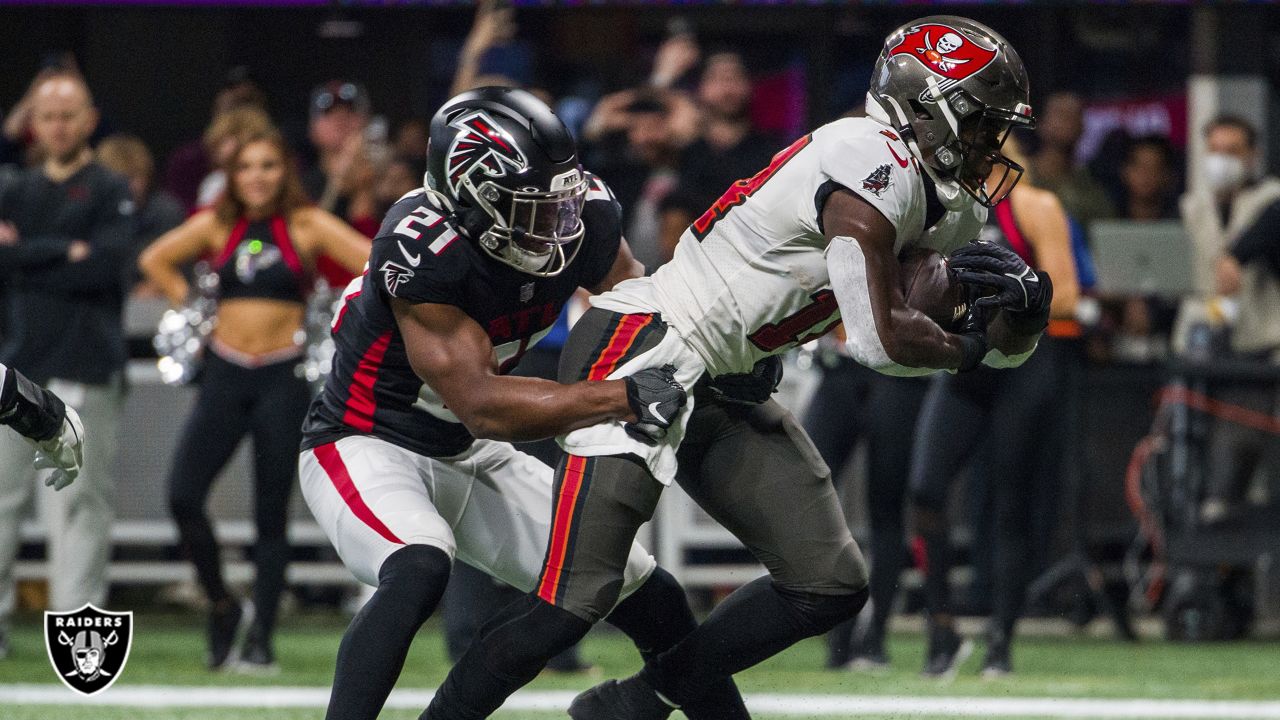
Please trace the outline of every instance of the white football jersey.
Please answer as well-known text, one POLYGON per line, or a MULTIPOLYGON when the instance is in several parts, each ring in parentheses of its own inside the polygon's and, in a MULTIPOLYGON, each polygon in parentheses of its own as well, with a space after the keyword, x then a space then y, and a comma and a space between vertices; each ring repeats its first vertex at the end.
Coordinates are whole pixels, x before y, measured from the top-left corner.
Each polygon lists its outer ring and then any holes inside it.
POLYGON ((597 307, 623 313, 658 312, 704 360, 711 375, 747 372, 756 361, 824 335, 841 319, 825 263, 826 240, 820 225, 819 208, 834 189, 850 189, 880 211, 896 229, 895 253, 911 247, 927 247, 946 254, 976 237, 986 219, 986 209, 966 197, 926 232, 926 192, 921 169, 903 141, 887 125, 870 118, 846 118, 824 125, 777 154, 769 166, 749 179, 740 180, 683 233, 672 260, 649 277, 626 281, 591 301, 597 307))

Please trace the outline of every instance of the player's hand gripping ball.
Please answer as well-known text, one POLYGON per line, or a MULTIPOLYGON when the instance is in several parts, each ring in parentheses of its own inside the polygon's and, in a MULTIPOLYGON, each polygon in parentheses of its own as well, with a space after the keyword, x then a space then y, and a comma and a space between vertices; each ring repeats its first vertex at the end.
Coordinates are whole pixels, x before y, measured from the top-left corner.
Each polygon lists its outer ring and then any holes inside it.
POLYGON ((923 248, 915 248, 905 251, 900 257, 900 276, 901 286, 907 305, 923 313, 945 330, 955 332, 968 313, 969 294, 965 285, 958 281, 946 258, 938 252, 923 248))

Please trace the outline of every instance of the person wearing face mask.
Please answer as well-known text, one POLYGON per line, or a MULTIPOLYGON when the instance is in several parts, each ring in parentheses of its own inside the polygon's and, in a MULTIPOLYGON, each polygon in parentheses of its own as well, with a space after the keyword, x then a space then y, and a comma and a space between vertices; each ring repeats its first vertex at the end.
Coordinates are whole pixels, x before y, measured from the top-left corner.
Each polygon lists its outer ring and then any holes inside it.
MULTIPOLYGON (((1266 249, 1280 219, 1273 209, 1280 200, 1280 179, 1260 176, 1255 127, 1240 117, 1225 115, 1212 120, 1203 131, 1207 152, 1204 160, 1202 189, 1189 192, 1181 200, 1181 215, 1193 245, 1196 297, 1184 301, 1178 324, 1179 350, 1195 353, 1186 340, 1194 326, 1219 325, 1234 314, 1230 339, 1230 354, 1239 359, 1273 363, 1280 359, 1280 276, 1266 249)), ((1208 461, 1209 474, 1201 518, 1207 522, 1221 521, 1242 498, 1264 452, 1265 436, 1224 420, 1215 425, 1210 438, 1208 461)), ((1275 388, 1264 384, 1234 384, 1215 393, 1219 400, 1268 414, 1275 414, 1275 388)))

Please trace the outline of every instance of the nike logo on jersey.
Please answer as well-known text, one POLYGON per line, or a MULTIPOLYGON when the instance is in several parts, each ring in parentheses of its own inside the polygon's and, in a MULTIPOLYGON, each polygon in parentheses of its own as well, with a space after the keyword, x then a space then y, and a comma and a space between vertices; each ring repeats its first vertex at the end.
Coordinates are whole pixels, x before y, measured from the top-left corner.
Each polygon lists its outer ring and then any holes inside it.
POLYGON ((659 421, 666 424, 671 422, 659 412, 659 402, 656 401, 649 404, 648 411, 659 421))
POLYGON ((901 168, 907 168, 909 164, 909 160, 899 157, 896 152, 890 144, 886 142, 886 147, 889 149, 895 160, 901 168))
POLYGON ((398 246, 411 267, 418 267, 421 261, 421 254, 411 254, 403 244, 401 241, 396 241, 398 246))

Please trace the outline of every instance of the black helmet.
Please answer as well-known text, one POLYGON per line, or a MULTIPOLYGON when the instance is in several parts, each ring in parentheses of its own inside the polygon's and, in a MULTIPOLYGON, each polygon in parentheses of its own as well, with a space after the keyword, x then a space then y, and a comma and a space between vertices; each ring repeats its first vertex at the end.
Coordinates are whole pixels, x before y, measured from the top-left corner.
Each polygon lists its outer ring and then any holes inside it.
POLYGON ((932 16, 908 23, 889 35, 873 71, 869 96, 879 109, 879 116, 898 129, 917 158, 942 180, 955 181, 980 203, 990 208, 1006 197, 1023 173, 1022 167, 999 152, 1011 127, 1034 127, 1029 98, 1029 83, 1023 63, 1012 47, 999 35, 981 23, 954 16, 932 16), (1003 166, 1006 170, 994 187, 986 186, 991 167, 1003 166))
POLYGON ((566 127, 547 105, 523 90, 501 87, 483 87, 460 94, 444 104, 431 120, 425 183, 426 190, 460 218, 463 229, 490 256, 521 271, 543 277, 558 275, 575 258, 584 234, 581 212, 587 189, 573 139, 566 127))

